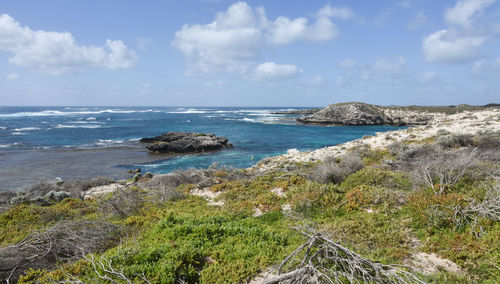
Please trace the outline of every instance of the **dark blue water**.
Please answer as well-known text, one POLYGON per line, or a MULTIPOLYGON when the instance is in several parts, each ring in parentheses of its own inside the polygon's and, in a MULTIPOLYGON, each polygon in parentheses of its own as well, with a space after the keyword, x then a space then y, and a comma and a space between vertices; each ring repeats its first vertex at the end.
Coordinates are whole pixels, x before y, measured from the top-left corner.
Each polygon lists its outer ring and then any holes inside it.
POLYGON ((328 127, 296 124, 294 116, 270 114, 288 108, 244 108, 238 107, 212 108, 198 107, 194 108, 162 107, 0 107, 0 182, 9 184, 8 180, 15 180, 12 186, 16 187, 39 178, 52 178, 56 176, 63 176, 68 178, 85 177, 100 174, 118 177, 128 169, 138 167, 156 173, 163 173, 178 169, 192 167, 206 167, 215 162, 224 165, 239 167, 249 167, 265 157, 281 154, 292 148, 300 150, 310 150, 329 145, 334 145, 379 132, 396 129, 389 126, 341 127, 328 127), (211 153, 176 156, 148 154, 137 140, 142 137, 155 136, 168 131, 179 131, 212 133, 229 138, 234 148, 211 153))

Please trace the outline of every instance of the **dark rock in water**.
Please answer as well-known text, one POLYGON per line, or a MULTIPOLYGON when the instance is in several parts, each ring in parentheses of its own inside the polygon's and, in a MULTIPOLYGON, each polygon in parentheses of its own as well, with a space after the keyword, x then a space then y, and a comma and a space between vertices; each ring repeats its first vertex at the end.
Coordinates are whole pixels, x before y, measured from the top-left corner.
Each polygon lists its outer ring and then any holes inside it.
POLYGON ((293 110, 287 111, 283 111, 271 112, 271 114, 286 115, 308 115, 313 114, 321 110, 321 108, 308 108, 310 109, 293 110))
POLYGON ((412 111, 389 107, 385 107, 367 104, 354 102, 352 103, 341 103, 328 106, 312 115, 300 117, 296 119, 298 122, 314 124, 343 125, 396 125, 400 126, 409 125, 425 125, 435 116, 431 114, 412 111))
POLYGON ((141 171, 141 169, 139 168, 134 169, 136 170, 130 170, 129 168, 128 173, 140 173, 141 171))
POLYGON ((147 149, 153 152, 160 153, 186 153, 210 151, 233 147, 233 145, 229 143, 228 139, 224 137, 218 137, 213 134, 196 133, 176 132, 168 132, 156 137, 148 138, 142 138, 139 142, 151 144, 146 146, 147 149))

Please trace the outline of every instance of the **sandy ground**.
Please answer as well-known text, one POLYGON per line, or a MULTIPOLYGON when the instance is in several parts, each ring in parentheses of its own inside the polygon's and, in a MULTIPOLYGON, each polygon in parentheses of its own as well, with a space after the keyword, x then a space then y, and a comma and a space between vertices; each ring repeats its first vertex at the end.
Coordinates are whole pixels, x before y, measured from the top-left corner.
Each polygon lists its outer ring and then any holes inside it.
POLYGON ((208 201, 208 205, 213 206, 221 206, 225 204, 222 200, 218 201, 214 200, 222 193, 220 192, 215 192, 211 191, 209 187, 205 187, 207 188, 201 188, 203 189, 196 188, 190 191, 190 194, 197 196, 203 197, 204 198, 208 201))
POLYGON ((82 193, 82 197, 85 199, 88 199, 96 197, 96 196, 105 194, 113 192, 117 190, 120 190, 125 188, 125 186, 121 184, 115 183, 112 184, 94 187, 82 193))

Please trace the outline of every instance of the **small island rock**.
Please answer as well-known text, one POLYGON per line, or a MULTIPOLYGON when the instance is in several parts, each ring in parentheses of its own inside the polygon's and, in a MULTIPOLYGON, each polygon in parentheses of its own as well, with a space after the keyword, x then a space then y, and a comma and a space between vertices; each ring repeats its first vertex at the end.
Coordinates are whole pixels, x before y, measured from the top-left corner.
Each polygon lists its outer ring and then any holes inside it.
POLYGON ((188 132, 168 132, 156 137, 140 139, 140 142, 150 144, 145 147, 151 151, 157 153, 186 153, 201 152, 217 150, 224 148, 229 148, 233 146, 226 137, 219 137, 213 134, 196 133, 188 132))

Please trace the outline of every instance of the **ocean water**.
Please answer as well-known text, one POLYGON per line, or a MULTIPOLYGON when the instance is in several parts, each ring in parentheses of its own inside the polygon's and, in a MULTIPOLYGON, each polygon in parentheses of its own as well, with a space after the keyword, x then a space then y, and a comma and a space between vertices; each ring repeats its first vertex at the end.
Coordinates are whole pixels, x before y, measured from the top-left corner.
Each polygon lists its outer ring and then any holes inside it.
POLYGON ((379 132, 397 129, 389 126, 328 127, 295 123, 295 116, 271 114, 277 111, 297 109, 298 108, 184 107, 0 107, 0 189, 20 189, 41 179, 51 179, 58 177, 65 179, 94 177, 100 175, 122 178, 130 177, 126 170, 139 167, 144 171, 163 173, 191 167, 206 167, 214 163, 242 168, 251 166, 263 158, 284 153, 289 149, 294 148, 303 151, 341 143, 379 132), (150 154, 137 139, 144 137, 155 136, 168 131, 205 132, 227 137, 235 148, 208 153, 183 155, 150 154))

